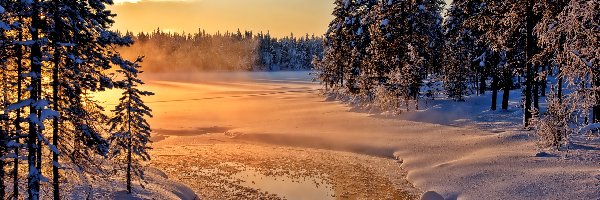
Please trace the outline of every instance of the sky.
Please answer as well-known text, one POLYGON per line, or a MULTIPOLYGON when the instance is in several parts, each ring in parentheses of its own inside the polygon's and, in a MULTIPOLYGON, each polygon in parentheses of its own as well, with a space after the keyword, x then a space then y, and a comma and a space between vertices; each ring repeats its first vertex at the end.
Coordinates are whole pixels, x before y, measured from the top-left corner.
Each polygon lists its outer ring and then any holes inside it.
POLYGON ((332 19, 333 4, 334 0, 112 0, 116 3, 111 8, 117 15, 114 28, 121 31, 143 32, 150 32, 159 27, 164 31, 194 33, 200 28, 205 30, 209 33, 241 30, 251 30, 255 32, 265 32, 269 31, 272 35, 280 37, 289 35, 293 32, 296 36, 307 34, 323 35, 332 19))
POLYGON ((256 32, 267 31, 276 36, 283 36, 292 33, 296 35, 312 34, 319 35, 323 34, 332 18, 331 14, 334 0, 140 0, 114 0, 115 4, 111 8, 117 15, 115 28, 122 31, 128 30, 134 32, 144 31, 149 32, 159 27, 163 30, 181 32, 197 32, 199 28, 205 29, 208 33, 214 33, 218 31, 235 31, 239 28, 243 30, 251 30, 256 32))

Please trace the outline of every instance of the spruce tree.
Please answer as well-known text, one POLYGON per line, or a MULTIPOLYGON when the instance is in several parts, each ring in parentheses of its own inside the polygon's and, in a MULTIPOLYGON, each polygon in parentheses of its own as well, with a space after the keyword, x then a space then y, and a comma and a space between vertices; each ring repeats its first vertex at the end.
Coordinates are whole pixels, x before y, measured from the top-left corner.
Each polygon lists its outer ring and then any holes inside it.
MULTIPOLYGON (((407 68, 408 48, 410 41, 407 30, 409 29, 407 8, 409 3, 407 1, 390 0, 386 2, 380 2, 375 9, 376 13, 374 15, 375 20, 371 27, 373 37, 370 48, 372 57, 370 63, 374 72, 374 76, 383 89, 379 91, 388 91, 390 92, 379 93, 377 98, 384 98, 391 100, 407 99, 409 95, 408 92, 408 85, 400 83, 406 81, 409 75, 404 73, 402 70, 407 68)), ((391 104, 399 105, 399 102, 391 104)))
POLYGON ((140 162, 145 161, 150 159, 150 155, 148 154, 151 129, 145 118, 152 117, 151 110, 144 102, 141 97, 155 95, 151 92, 139 90, 139 87, 145 83, 137 77, 141 73, 139 64, 142 60, 141 56, 134 63, 126 60, 115 60, 120 68, 116 71, 125 76, 124 79, 115 83, 116 86, 124 90, 119 103, 113 111, 114 115, 109 121, 111 136, 110 141, 115 145, 110 155, 116 157, 125 162, 126 170, 127 192, 132 193, 132 176, 135 175, 143 179, 143 173, 140 162))

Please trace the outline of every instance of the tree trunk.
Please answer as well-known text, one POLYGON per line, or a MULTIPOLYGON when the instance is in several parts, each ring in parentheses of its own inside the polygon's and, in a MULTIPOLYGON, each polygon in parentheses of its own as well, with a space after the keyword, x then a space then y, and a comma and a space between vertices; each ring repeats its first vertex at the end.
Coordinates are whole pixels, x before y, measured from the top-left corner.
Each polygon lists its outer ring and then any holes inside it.
POLYGON ((533 30, 534 26, 533 21, 533 0, 528 0, 527 3, 526 22, 527 20, 526 37, 526 56, 525 85, 525 89, 524 93, 525 97, 524 108, 524 127, 528 128, 530 124, 530 120, 532 119, 531 107, 532 101, 532 93, 533 75, 532 71, 533 65, 532 61, 534 44, 533 37, 533 30))
MULTIPOLYGON (((53 60, 54 66, 52 74, 53 78, 52 86, 53 92, 53 108, 55 111, 60 113, 59 102, 59 87, 60 83, 59 76, 61 60, 61 48, 59 44, 54 44, 54 51, 53 60)), ((52 175, 53 197, 54 200, 60 200, 60 182, 59 165, 59 152, 52 151, 52 175)), ((58 151, 59 145, 59 119, 60 116, 53 119, 52 125, 53 129, 52 138, 52 144, 58 151)), ((60 35, 63 30, 61 19, 59 15, 59 11, 55 11, 54 15, 55 27, 55 31, 53 36, 56 42, 60 41, 60 35)))
POLYGON ((498 77, 494 74, 492 78, 492 83, 491 87, 492 91, 492 101, 491 110, 495 111, 496 109, 497 111, 497 105, 498 87, 498 77))
MULTIPOLYGON (((541 96, 544 97, 546 96, 547 84, 547 77, 548 71, 546 65, 542 66, 542 72, 544 72, 544 76, 543 76, 541 81, 540 83, 541 89, 541 96)), ((548 69, 550 68, 549 66, 548 69)))
POLYGON ((524 125, 526 128, 529 127, 529 122, 532 118, 532 114, 531 110, 532 104, 532 88, 531 77, 531 73, 529 72, 531 68, 529 64, 527 64, 527 74, 525 82, 525 89, 524 93, 525 97, 524 108, 524 125))
POLYGON ((511 82, 513 81, 512 78, 511 73, 507 70, 505 70, 503 74, 504 79, 504 83, 503 87, 504 91, 503 92, 502 109, 504 110, 508 110, 510 94, 510 91, 513 83, 511 82))
POLYGON ((557 95, 559 99, 559 103, 562 103, 563 101, 563 78, 561 74, 561 68, 559 65, 558 72, 558 77, 559 77, 557 85, 558 88, 556 89, 558 90, 557 95))
MULTIPOLYGON (((59 75, 60 53, 57 45, 56 47, 54 57, 53 82, 52 86, 53 88, 53 109, 57 112, 59 112, 59 105, 58 107, 59 99, 59 75)), ((58 165, 59 163, 59 156, 58 152, 52 151, 52 170, 53 200, 60 200, 60 192, 59 181, 60 177, 58 165)), ((52 144, 58 149, 59 145, 59 119, 54 117, 52 126, 53 126, 52 140, 52 144)))
MULTIPOLYGON (((21 75, 23 72, 23 49, 22 45, 18 44, 14 46, 17 59, 16 61, 17 67, 17 97, 16 102, 21 101, 22 97, 22 92, 23 78, 21 75)), ((18 174, 19 168, 19 162, 20 148, 15 146, 14 151, 15 157, 13 163, 13 199, 19 199, 19 178, 18 174)), ((21 125, 21 115, 22 109, 16 109, 16 118, 14 122, 15 128, 15 142, 19 147, 22 130, 21 125)), ((23 41, 23 34, 22 30, 18 30, 18 41, 23 41)), ((19 16, 19 21, 21 24, 23 20, 19 16)))
MULTIPOLYGON (((132 193, 132 176, 131 172, 132 164, 132 154, 131 149, 132 147, 131 142, 132 142, 130 137, 128 140, 127 163, 127 170, 126 174, 127 178, 127 189, 128 193, 132 193)), ((130 133, 129 132, 131 138, 131 131, 130 133)))
POLYGON ((419 111, 417 110, 421 109, 419 107, 419 103, 418 92, 417 95, 415 98, 415 110, 419 111))
POLYGON ((338 78, 340 79, 340 83, 339 81, 340 87, 343 87, 344 85, 344 65, 340 64, 339 67, 340 71, 339 69, 339 73, 340 73, 338 78))
POLYGON ((533 72, 534 72, 533 79, 533 105, 538 111, 539 109, 539 101, 540 91, 539 93, 540 87, 540 82, 536 76, 538 76, 539 72, 538 70, 539 68, 538 66, 534 66, 533 69, 534 69, 533 72))
MULTIPOLYGON (((4 114, 0 114, 0 157, 3 157, 8 154, 9 150, 8 143, 9 137, 10 139, 9 132, 9 118, 8 114, 2 113, 4 114)), ((0 199, 6 199, 6 188, 5 181, 6 173, 5 169, 6 165, 6 159, 0 158, 0 199)), ((3 90, 2 92, 3 96, 3 102, 4 106, 8 105, 10 101, 8 96, 9 90, 8 92, 9 87, 7 84, 8 81, 4 81, 0 86, 3 90)), ((2 80, 10 80, 7 74, 8 70, 6 63, 3 62, 2 65, 5 67, 2 67, 2 80)))
MULTIPOLYGON (((31 26, 32 26, 31 37, 34 42, 31 48, 31 54, 30 58, 31 62, 31 71, 36 75, 31 78, 32 88, 30 92, 30 98, 35 102, 40 101, 39 93, 41 89, 40 85, 41 65, 41 60, 42 56, 41 49, 41 45, 39 39, 40 15, 39 0, 35 0, 32 8, 33 12, 31 26)), ((36 165, 38 160, 37 157, 38 153, 37 150, 39 147, 36 143, 38 140, 38 126, 33 121, 29 120, 29 131, 27 143, 28 153, 27 159, 28 161, 28 200, 39 200, 40 178, 40 170, 39 172, 36 165)), ((30 115, 38 115, 38 110, 31 106, 30 109, 30 115)))
POLYGON ((479 76, 479 93, 480 95, 484 95, 486 93, 487 87, 487 82, 486 84, 487 79, 483 70, 478 70, 480 71, 479 76))
MULTIPOLYGON (((9 119, 3 119, 9 117, 5 115, 0 115, 0 157, 2 157, 6 154, 8 149, 6 145, 7 143, 7 136, 8 132, 5 132, 4 127, 4 121, 9 119)), ((4 167, 5 169, 5 163, 4 159, 0 159, 0 199, 5 199, 6 193, 5 178, 5 172, 4 167)))
POLYGON ((593 115, 594 119, 593 123, 600 123, 600 91, 598 91, 598 89, 600 86, 600 77, 596 77, 598 76, 594 73, 593 74, 593 79, 594 83, 593 83, 595 91, 595 95, 596 99, 595 100, 595 104, 593 108, 593 115))
MULTIPOLYGON (((580 90, 583 91, 590 88, 586 88, 587 87, 587 83, 583 81, 581 82, 580 83, 580 90)), ((590 116, 588 113, 584 118, 584 123, 585 125, 589 125, 590 121, 590 116)), ((594 121, 595 107, 596 106, 593 106, 591 112, 592 110, 592 121, 594 121)), ((594 84, 593 81, 593 77, 590 84, 590 86, 591 88, 594 84)))
MULTIPOLYGON (((128 129, 127 150, 127 169, 126 173, 127 185, 127 190, 130 195, 132 192, 132 183, 131 185, 132 177, 131 171, 132 165, 132 143, 131 116, 131 93, 130 93, 128 98, 129 98, 127 114, 128 125, 128 129)), ((132 84, 131 77, 128 77, 129 81, 129 86, 130 88, 132 84)))

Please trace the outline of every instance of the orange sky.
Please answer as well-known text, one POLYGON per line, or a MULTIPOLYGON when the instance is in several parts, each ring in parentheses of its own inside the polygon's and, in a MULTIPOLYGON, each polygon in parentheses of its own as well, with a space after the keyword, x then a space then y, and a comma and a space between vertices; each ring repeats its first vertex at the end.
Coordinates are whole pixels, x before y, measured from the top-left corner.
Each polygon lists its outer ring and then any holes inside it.
POLYGON ((122 31, 128 30, 135 32, 143 31, 148 32, 159 27, 164 30, 173 31, 197 32, 198 28, 202 28, 211 33, 218 31, 236 31, 238 27, 243 30, 264 31, 270 31, 271 35, 279 36, 288 35, 292 32, 296 35, 312 34, 319 35, 323 34, 332 18, 331 14, 334 0, 113 0, 116 4, 111 8, 117 15, 115 28, 122 31))
POLYGON ((229 31, 235 31, 239 28, 243 30, 263 31, 267 31, 276 36, 286 36, 293 32, 296 36, 308 33, 318 35, 324 34, 332 18, 333 4, 334 0, 114 0, 115 4, 112 9, 117 15, 115 28, 122 31, 128 30, 134 32, 144 31, 149 32, 159 27, 163 30, 181 32, 197 32, 200 27, 210 33, 229 31))

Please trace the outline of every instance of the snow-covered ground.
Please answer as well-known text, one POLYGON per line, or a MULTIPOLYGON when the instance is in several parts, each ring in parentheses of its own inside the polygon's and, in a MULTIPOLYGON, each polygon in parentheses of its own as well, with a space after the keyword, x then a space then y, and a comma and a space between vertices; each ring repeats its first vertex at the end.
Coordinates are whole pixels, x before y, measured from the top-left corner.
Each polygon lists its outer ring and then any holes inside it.
MULTIPOLYGON (((389 161, 400 159, 396 162, 406 172, 406 177, 418 190, 408 190, 414 192, 436 191, 449 199, 600 199, 600 148, 597 142, 590 142, 577 146, 566 152, 552 152, 536 157, 539 152, 532 132, 520 130, 519 92, 513 92, 510 111, 489 111, 489 97, 473 97, 464 102, 441 100, 427 102, 427 110, 408 113, 395 117, 366 113, 335 101, 326 101, 324 97, 319 95, 319 85, 312 82, 308 72, 253 72, 245 73, 174 74, 149 75, 145 77, 147 89, 158 94, 145 100, 153 108, 155 117, 149 120, 156 132, 154 139, 155 155, 166 150, 186 153, 185 148, 219 144, 234 144, 280 146, 308 151, 312 149, 351 153, 389 161)), ((187 164, 202 167, 201 162, 190 160, 187 164)), ((164 161, 162 156, 155 156, 153 162, 160 163, 164 161)), ((277 159, 266 159, 259 162, 277 162, 277 159)), ((193 188, 202 197, 202 188, 193 188)))
MULTIPOLYGON (((133 193, 128 195, 125 183, 121 177, 107 177, 91 180, 87 184, 65 187, 73 190, 66 192, 71 194, 65 198, 72 199, 108 199, 131 200, 154 199, 169 200, 188 199, 190 200, 199 199, 192 189, 187 186, 172 179, 166 174, 160 170, 155 168, 150 167, 145 169, 144 168, 145 180, 141 185, 139 181, 135 181, 132 189, 133 193)), ((44 197, 41 199, 49 199, 52 197, 44 197)))

